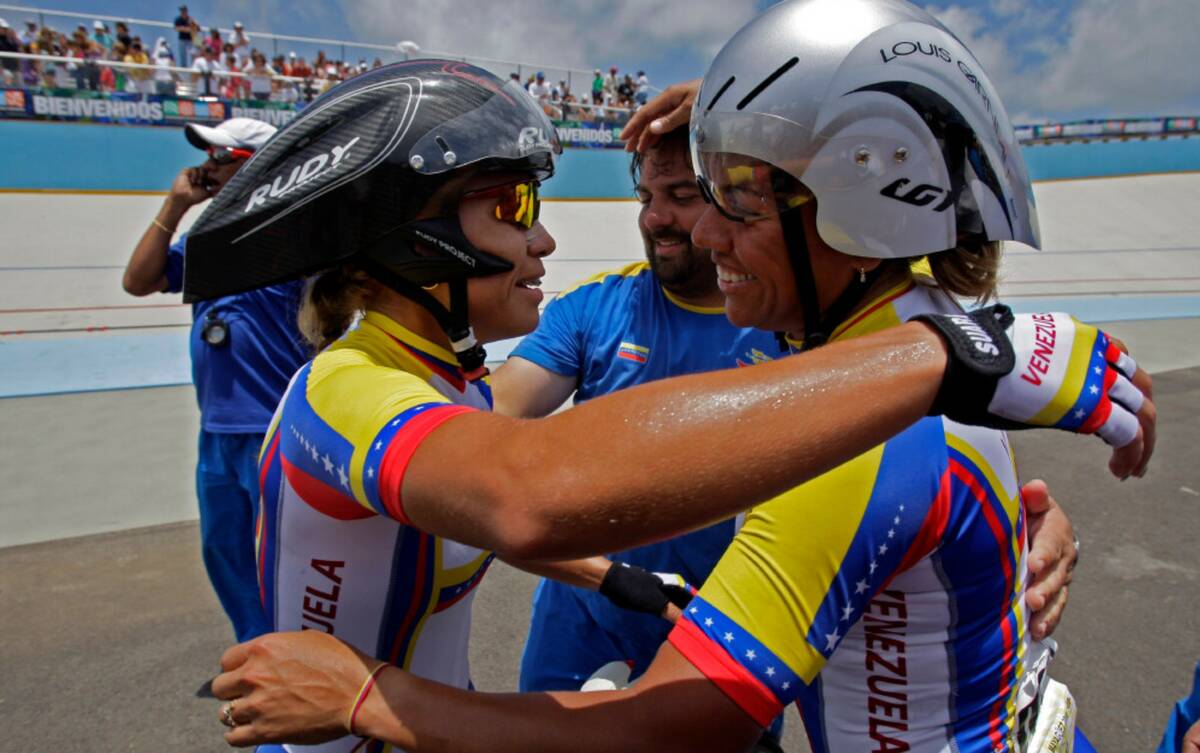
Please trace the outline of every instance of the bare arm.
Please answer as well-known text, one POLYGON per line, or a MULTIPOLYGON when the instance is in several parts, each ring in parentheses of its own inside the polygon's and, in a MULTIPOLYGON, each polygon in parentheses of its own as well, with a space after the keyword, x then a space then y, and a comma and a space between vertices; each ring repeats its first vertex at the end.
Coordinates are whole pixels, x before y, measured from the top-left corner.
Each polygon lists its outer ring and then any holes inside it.
POLYGON ((577 386, 573 377, 558 374, 526 359, 514 356, 510 358, 491 375, 491 385, 494 401, 494 411, 502 415, 523 418, 536 418, 550 415, 569 398, 577 386))
POLYGON ((521 559, 563 559, 626 548, 718 521, 794 487, 885 440, 927 413, 941 382, 947 358, 940 337, 922 325, 908 325, 749 369, 709 373, 643 385, 601 398, 544 420, 522 421, 485 413, 460 414, 435 429, 416 451, 402 481, 405 513, 421 529, 521 559))
POLYGON ((186 168, 176 177, 166 198, 156 215, 155 219, 145 231, 132 252, 124 273, 122 282, 125 292, 139 297, 166 290, 167 286, 166 270, 168 249, 175 230, 189 208, 209 197, 209 193, 201 184, 201 176, 198 168, 186 168))
POLYGON ((571 560, 551 561, 541 562, 504 558, 505 562, 517 568, 533 574, 553 579, 566 584, 594 591, 598 591, 606 573, 612 565, 612 561, 601 556, 571 560))
MULTIPOLYGON (((673 648, 665 644, 644 676, 628 690, 581 693, 494 694, 460 690, 418 678, 395 667, 384 668, 356 716, 353 732, 421 752, 491 753, 596 752, 644 750, 717 753, 743 751, 761 734, 761 728, 673 648)), ((223 673, 212 682, 217 698, 234 699, 232 718, 238 725, 224 735, 229 744, 240 746, 269 742, 318 743, 350 733, 348 720, 366 675, 379 663, 329 635, 313 631, 271 634, 230 649, 222 658, 223 673)))
POLYGON ((380 676, 380 693, 369 696, 362 710, 358 732, 424 753, 523 753, 637 751, 735 753, 747 750, 763 730, 669 644, 664 644, 646 674, 631 688, 619 691, 498 694, 463 691, 417 678, 398 669, 387 669, 380 676), (447 729, 444 719, 457 719, 452 731, 447 729))
MULTIPOLYGON (((605 557, 598 556, 579 559, 541 562, 537 561, 505 559, 508 564, 530 573, 552 579, 573 586, 593 591, 599 591, 615 561, 605 557)), ((665 592, 657 574, 646 572, 636 568, 640 573, 638 578, 651 578, 657 592, 663 592, 663 599, 666 603, 656 612, 640 600, 644 595, 640 587, 633 591, 617 588, 615 598, 613 591, 606 594, 616 606, 647 614, 654 613, 673 624, 682 616, 682 609, 670 600, 671 596, 665 592), (630 601, 622 601, 621 593, 630 601)), ((683 585, 675 587, 679 593, 684 593, 683 585)), ((645 581, 637 580, 640 586, 644 586, 645 581)))

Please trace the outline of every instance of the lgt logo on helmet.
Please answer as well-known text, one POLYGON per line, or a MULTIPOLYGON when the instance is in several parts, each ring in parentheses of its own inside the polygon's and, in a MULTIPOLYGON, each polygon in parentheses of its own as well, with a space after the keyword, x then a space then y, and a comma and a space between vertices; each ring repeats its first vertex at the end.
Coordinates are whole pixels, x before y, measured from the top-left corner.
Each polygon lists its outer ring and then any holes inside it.
POLYGON ((517 148, 520 156, 525 156, 536 151, 547 151, 553 148, 543 128, 529 126, 521 129, 517 141, 517 148))
POLYGON ((908 178, 901 178, 884 187, 879 193, 884 196, 916 206, 921 207, 931 204, 941 195, 945 194, 943 201, 937 206, 932 209, 936 212, 942 212, 953 204, 953 194, 945 189, 929 184, 919 184, 902 195, 899 191, 911 182, 908 178))

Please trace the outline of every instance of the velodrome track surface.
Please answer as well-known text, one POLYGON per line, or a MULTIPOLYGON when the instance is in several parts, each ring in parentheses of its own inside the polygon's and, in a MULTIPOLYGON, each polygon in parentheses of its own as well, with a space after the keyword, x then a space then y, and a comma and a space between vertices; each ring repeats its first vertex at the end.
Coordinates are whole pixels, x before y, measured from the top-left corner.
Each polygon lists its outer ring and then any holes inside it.
MULTIPOLYGON (((7 193, 0 197, 0 222, 7 240, 0 249, 0 333, 0 353, 0 530, 1 633, 5 638, 0 704, 5 750, 222 750, 214 705, 191 694, 211 672, 229 634, 199 566, 191 484, 197 418, 187 376, 185 332, 190 312, 172 296, 133 300, 120 292, 120 269, 162 197, 7 193)), ((1200 478, 1195 447, 1200 446, 1200 242, 1200 173, 1040 183, 1036 186, 1046 251, 1010 250, 1003 296, 1020 309, 1066 308, 1124 337, 1156 376, 1164 416, 1160 449, 1148 480, 1121 484, 1104 475, 1102 447, 1095 441, 1038 433, 1015 437, 1024 477, 1045 477, 1077 521, 1085 547, 1054 673, 1070 683, 1081 701, 1085 729, 1103 751, 1152 750, 1172 701, 1185 692, 1199 648, 1200 557, 1193 540, 1200 527, 1200 478)), ((548 263, 547 291, 642 255, 631 202, 548 202, 543 214, 561 249, 548 263)), ((512 688, 531 579, 500 567, 480 587, 473 652, 477 683, 483 690, 512 688)), ((793 714, 787 749, 805 749, 793 714)))

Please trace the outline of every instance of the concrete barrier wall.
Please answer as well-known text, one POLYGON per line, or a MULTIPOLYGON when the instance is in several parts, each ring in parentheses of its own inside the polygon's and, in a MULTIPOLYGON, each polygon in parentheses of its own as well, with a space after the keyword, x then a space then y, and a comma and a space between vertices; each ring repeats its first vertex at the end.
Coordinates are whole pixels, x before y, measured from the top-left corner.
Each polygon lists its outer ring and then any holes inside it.
MULTIPOLYGON (((0 121, 0 189, 116 191, 163 191, 169 186, 170 178, 181 168, 198 161, 198 152, 185 141, 179 129, 163 127, 123 126, 44 122, 0 121)), ((1097 142, 1023 147, 1033 180, 1055 180, 1090 177, 1200 170, 1200 138, 1156 140, 1101 143, 1097 142)), ((557 176, 545 186, 548 198, 628 198, 631 193, 628 175, 628 157, 623 151, 610 149, 569 149, 563 156, 557 176)))

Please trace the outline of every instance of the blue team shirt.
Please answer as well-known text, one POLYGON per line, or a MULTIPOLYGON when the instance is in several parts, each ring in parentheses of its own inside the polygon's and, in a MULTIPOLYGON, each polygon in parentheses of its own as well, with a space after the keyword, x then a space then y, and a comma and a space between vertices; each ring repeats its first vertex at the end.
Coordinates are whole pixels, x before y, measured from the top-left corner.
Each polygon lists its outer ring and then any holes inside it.
MULTIPOLYGON (((196 390, 203 430, 216 433, 261 433, 266 431, 276 407, 292 376, 311 356, 310 349, 299 332, 296 321, 304 282, 297 281, 263 288, 194 304, 190 344, 193 380, 196 390), (203 323, 211 310, 229 325, 228 344, 217 348, 202 339, 203 323)), ((169 293, 182 291, 185 233, 168 250, 166 273, 169 293)))
MULTIPOLYGON (((645 261, 592 277, 558 295, 545 309, 539 327, 516 347, 512 354, 559 374, 576 378, 576 403, 632 386, 668 377, 750 365, 780 356, 780 348, 772 333, 731 326, 721 308, 703 308, 682 303, 663 289, 645 261)), ((612 558, 654 571, 678 572, 695 585, 702 584, 733 538, 735 525, 731 520, 674 539, 614 554, 612 558)), ((631 614, 615 608, 597 593, 574 588, 598 622, 612 629, 630 619, 631 614)))

